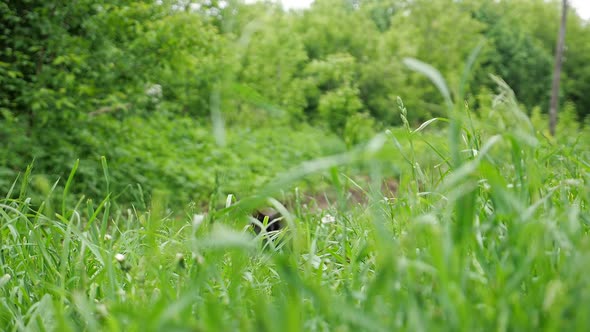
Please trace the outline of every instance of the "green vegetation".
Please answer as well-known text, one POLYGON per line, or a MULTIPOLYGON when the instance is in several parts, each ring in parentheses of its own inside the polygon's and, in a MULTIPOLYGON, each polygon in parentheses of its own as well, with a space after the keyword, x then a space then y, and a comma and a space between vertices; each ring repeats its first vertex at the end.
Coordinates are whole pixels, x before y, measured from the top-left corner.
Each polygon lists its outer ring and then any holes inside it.
POLYGON ((550 78, 559 14, 557 1, 516 0, 316 1, 309 10, 285 12, 275 4, 226 1, 75 1, 20 0, 0 3, 0 140, 5 148, 0 151, 0 329, 10 331, 234 331, 435 331, 510 330, 585 331, 590 322, 585 310, 590 304, 586 267, 590 264, 590 149, 588 77, 590 26, 574 14, 570 15, 559 124, 555 138, 546 134, 550 78), (282 213, 287 227, 272 234, 251 232, 251 211, 269 205, 282 213))
MULTIPOLYGON (((466 83, 464 97, 475 112, 488 108, 497 85, 489 74, 500 76, 510 85, 529 116, 535 108, 548 109, 553 50, 559 23, 559 1, 526 0, 506 1, 473 0, 457 3, 451 0, 389 1, 374 0, 356 3, 336 0, 317 0, 309 10, 287 12, 270 3, 245 4, 234 1, 173 1, 85 0, 73 2, 21 0, 0 3, 0 141, 11 148, 0 151, 0 191, 7 192, 13 180, 35 159, 35 175, 51 183, 67 176, 72 160, 81 159, 79 177, 71 192, 100 200, 104 191, 97 175, 101 173, 100 156, 107 156, 118 195, 124 187, 141 185, 148 201, 153 188, 181 194, 171 196, 174 205, 183 207, 193 201, 206 205, 210 193, 217 190, 210 179, 216 175, 206 160, 218 160, 231 150, 254 156, 241 146, 221 147, 226 140, 235 141, 239 132, 251 130, 261 137, 308 125, 327 131, 315 139, 320 146, 301 152, 301 156, 292 160, 281 154, 271 167, 262 158, 255 170, 241 170, 242 188, 256 188, 267 179, 309 157, 317 157, 327 151, 342 152, 342 146, 320 137, 336 135, 349 147, 365 142, 377 132, 402 123, 396 98, 401 97, 409 110, 407 118, 413 126, 445 113, 440 95, 422 76, 412 72, 402 63, 405 57, 417 58, 438 68, 453 88, 458 86, 466 57, 478 44, 485 43, 473 66, 473 78, 466 83), (249 183, 250 171, 259 180, 249 183)), ((582 124, 587 116, 590 102, 587 95, 590 27, 573 13, 569 16, 562 99, 582 124)), ((259 151, 276 145, 271 143, 254 144, 237 141, 259 151)), ((217 165, 220 173, 238 172, 234 164, 217 165)), ((128 189, 119 202, 138 204, 128 189)), ((283 141, 300 144, 285 136, 283 141)), ((249 191, 232 193, 246 196, 249 191)))

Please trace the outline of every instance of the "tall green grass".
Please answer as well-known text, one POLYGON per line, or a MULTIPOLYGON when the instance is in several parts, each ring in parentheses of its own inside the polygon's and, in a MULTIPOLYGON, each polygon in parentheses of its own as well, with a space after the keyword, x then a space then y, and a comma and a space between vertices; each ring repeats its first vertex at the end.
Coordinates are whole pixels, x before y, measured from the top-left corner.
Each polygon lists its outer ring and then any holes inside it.
MULTIPOLYGON (((146 210, 124 209, 115 206, 106 159, 102 162, 106 192, 101 203, 68 196, 79 163, 75 163, 59 198, 50 189, 44 202, 32 204, 27 192, 32 170, 23 173, 20 188, 13 186, 0 202, 0 328, 9 331, 139 331, 303 331, 335 331, 540 330, 555 331, 586 330, 590 323, 586 308, 590 306, 590 277, 586 271, 590 263, 589 211, 590 173, 586 142, 564 145, 538 134, 518 106, 510 89, 499 80, 500 91, 490 118, 472 117, 467 109, 449 99, 449 118, 430 121, 420 127, 389 131, 348 152, 306 162, 281 175, 254 194, 203 215, 188 213, 179 221, 166 208, 166 194, 154 194, 146 210), (338 204, 317 213, 305 207, 296 190, 294 208, 287 209, 272 198, 303 178, 323 172, 331 175, 340 192, 338 204), (268 203, 284 213, 288 226, 274 242, 264 241, 264 233, 255 238, 247 227, 249 210, 268 203), (371 183, 364 189, 370 201, 365 205, 350 205, 345 198, 346 177, 341 166, 359 165, 370 174, 371 183), (392 199, 381 194, 380 183, 393 166, 399 171, 399 190, 392 199), (450 123, 451 129, 446 143, 437 138, 435 123, 450 123), (406 165, 391 164, 389 160, 405 160, 406 165), (414 150, 419 146, 430 148, 426 152, 414 150)), ((440 78, 435 70, 414 62, 419 70, 440 78)))

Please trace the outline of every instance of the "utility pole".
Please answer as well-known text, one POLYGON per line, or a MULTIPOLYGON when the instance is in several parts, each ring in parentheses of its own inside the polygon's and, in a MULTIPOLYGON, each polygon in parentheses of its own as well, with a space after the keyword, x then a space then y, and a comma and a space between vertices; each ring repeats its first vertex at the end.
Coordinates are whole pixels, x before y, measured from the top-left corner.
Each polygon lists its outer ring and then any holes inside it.
POLYGON ((557 116, 559 100, 559 93, 560 79, 562 67, 562 62, 565 40, 565 39, 568 5, 568 0, 562 0, 562 11, 560 27, 555 54, 555 62, 552 85, 552 91, 550 105, 550 118, 549 127, 551 135, 555 137, 555 130, 557 122, 557 116))

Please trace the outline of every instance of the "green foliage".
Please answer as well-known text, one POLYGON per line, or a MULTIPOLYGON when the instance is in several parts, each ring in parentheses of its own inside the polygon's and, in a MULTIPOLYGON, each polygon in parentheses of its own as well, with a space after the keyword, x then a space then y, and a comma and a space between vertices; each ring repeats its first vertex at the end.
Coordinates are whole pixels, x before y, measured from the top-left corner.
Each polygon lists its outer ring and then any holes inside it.
POLYGON ((575 16, 568 22, 568 45, 558 137, 545 136, 545 96, 558 23, 556 1, 422 0, 316 1, 309 10, 285 12, 272 3, 246 4, 234 1, 13 0, 0 4, 0 143, 0 204, 0 326, 7 330, 126 330, 268 331, 513 330, 586 330, 588 325, 588 294, 590 174, 588 122, 583 127, 578 119, 588 114, 588 25, 575 16), (248 212, 268 203, 282 212, 288 227, 276 234, 280 241, 266 241, 264 233, 253 238, 246 228, 248 212), (481 55, 464 63, 483 38, 487 42, 481 55), (464 75, 475 67, 475 80, 464 75), (284 197, 285 207, 271 197, 284 197))
POLYGON ((590 115, 590 95, 585 92, 590 90, 590 67, 586 56, 590 51, 590 29, 587 22, 582 22, 580 18, 574 15, 570 15, 569 23, 567 27, 566 44, 567 44, 566 59, 564 62, 564 85, 563 92, 565 99, 574 103, 579 120, 590 115))
MULTIPOLYGON (((70 161, 80 159, 77 179, 70 192, 99 199, 105 189, 99 174, 100 156, 107 156, 114 181, 111 188, 122 204, 138 204, 156 189, 179 193, 172 204, 185 204, 192 199, 204 203, 213 192, 246 194, 295 162, 322 155, 326 148, 335 151, 367 141, 375 129, 402 123, 396 100, 401 96, 408 110, 404 117, 408 126, 445 114, 444 101, 424 77, 408 70, 401 61, 409 56, 436 66, 452 87, 457 87, 465 58, 476 44, 486 38, 484 50, 475 63, 476 77, 466 83, 471 109, 483 119, 497 116, 491 94, 496 85, 488 74, 499 75, 513 88, 527 114, 531 109, 542 110, 533 115, 536 130, 544 134, 544 115, 558 16, 556 2, 526 1, 393 1, 373 0, 365 2, 321 0, 305 11, 283 11, 278 5, 267 3, 246 4, 233 1, 163 2, 117 0, 62 2, 52 1, 20 0, 0 3, 0 141, 10 148, 0 151, 0 188, 5 192, 34 159, 38 183, 58 183, 54 191, 61 192, 70 161), (267 148, 282 145, 270 162, 251 156, 267 148), (343 142, 321 130, 308 128, 308 122, 337 134, 343 142), (313 132, 322 144, 302 144, 313 132), (237 174, 251 174, 244 185, 237 174), (302 131, 300 137, 290 127, 302 131), (296 153, 301 146, 309 148, 296 153)), ((566 60, 564 67, 562 131, 576 127, 573 110, 581 121, 590 108, 586 86, 589 27, 575 15, 569 15, 566 60)), ((459 91, 451 90, 450 97, 457 98, 459 91)), ((38 197, 47 195, 43 188, 38 197)))
POLYGON ((519 100, 529 107, 540 106, 548 109, 548 100, 553 64, 551 49, 546 49, 528 32, 526 27, 516 24, 516 18, 501 14, 505 8, 486 3, 475 11, 475 16, 482 22, 486 24, 485 35, 488 41, 484 56, 485 60, 481 65, 476 79, 480 85, 492 87, 496 84, 489 78, 489 74, 493 74, 503 78, 514 90, 519 100))
POLYGON ((372 48, 375 40, 378 36, 377 30, 374 24, 367 15, 355 8, 356 6, 353 2, 344 0, 319 0, 314 2, 310 10, 306 11, 298 22, 305 46, 310 59, 323 59, 331 54, 348 53, 358 60, 362 60, 364 56, 368 54, 372 48))
POLYGON ((258 95, 263 96, 265 104, 284 109, 293 117, 302 119, 302 110, 306 108, 307 104, 304 86, 306 85, 299 73, 307 62, 307 57, 301 37, 297 35, 292 35, 293 26, 292 19, 280 11, 272 11, 263 16, 256 19, 250 23, 239 45, 245 48, 242 55, 239 59, 241 66, 237 75, 239 81, 253 89, 258 95))
MULTIPOLYGON (((486 11, 497 11, 498 15, 502 15, 502 20, 509 25, 508 29, 519 32, 519 37, 537 51, 522 50, 518 53, 529 52, 530 61, 524 61, 521 53, 516 60, 529 69, 527 77, 523 72, 521 81, 527 83, 512 82, 505 76, 506 81, 514 86, 518 96, 531 107, 537 104, 544 104, 548 98, 546 93, 540 93, 535 96, 533 91, 549 91, 547 79, 550 73, 538 78, 538 73, 548 73, 546 67, 541 64, 549 62, 546 66, 553 66, 553 56, 556 43, 559 20, 560 1, 522 1, 505 1, 496 6, 488 5, 486 11), (544 90, 536 82, 542 82, 546 84, 544 90), (516 85, 523 85, 523 88, 516 89, 516 85), (504 13, 512 13, 515 15, 508 15, 504 13)), ((588 41, 590 26, 571 10, 568 14, 568 19, 566 31, 566 55, 563 66, 561 95, 564 103, 569 100, 575 103, 579 119, 583 118, 588 112, 588 100, 581 91, 588 81, 587 60, 583 60, 588 53, 588 41)), ((514 49, 520 49, 519 45, 513 45, 514 49)))
MULTIPOLYGON (((42 175, 51 183, 65 177, 68 160, 74 158, 73 151, 77 151, 81 161, 72 190, 74 194, 83 194, 95 199, 106 191, 103 179, 96 175, 101 173, 100 157, 105 156, 109 163, 111 183, 110 190, 119 203, 129 202, 143 207, 155 189, 172 193, 171 206, 180 207, 192 202, 202 205, 207 203, 213 194, 225 197, 229 193, 239 197, 249 194, 296 163, 330 153, 340 151, 344 148, 337 138, 305 125, 295 131, 285 126, 279 127, 232 128, 228 131, 227 144, 224 148, 216 145, 210 126, 197 125, 191 118, 157 114, 147 117, 127 117, 121 121, 114 119, 91 119, 75 132, 76 142, 61 141, 61 148, 43 152, 35 162, 35 169, 52 171, 42 175), (309 136, 318 139, 310 142, 309 136), (300 149, 303 144, 306 148, 300 149)), ((36 204, 48 193, 37 190, 34 195, 36 204)), ((14 151, 6 151, 6 159, 15 158, 14 151)), ((4 182, 2 187, 7 189, 13 182, 4 182)), ((13 173, 7 171, 7 179, 14 178, 13 173)))
POLYGON ((318 112, 321 118, 324 122, 329 123, 331 129, 337 132, 341 133, 347 120, 362 108, 362 104, 358 98, 359 90, 348 86, 343 86, 330 91, 329 91, 320 97, 318 108, 318 112))
MULTIPOLYGON (((359 97, 360 91, 356 86, 354 82, 355 67, 356 63, 354 58, 347 54, 336 54, 328 56, 325 61, 313 60, 306 69, 309 85, 313 90, 307 92, 310 97, 308 105, 317 107, 317 116, 323 123, 327 123, 332 130, 341 134, 347 119, 362 109, 363 105, 359 97)), ((312 112, 310 115, 308 110, 309 116, 316 117, 312 112)))
POLYGON ((348 147, 352 147, 365 142, 369 141, 369 139, 375 135, 376 124, 374 119, 369 114, 365 113, 356 113, 347 118, 343 133, 344 141, 348 147))
MULTIPOLYGON (((408 10, 410 14, 399 12, 393 19, 392 29, 400 28, 407 31, 403 33, 404 39, 399 41, 410 40, 413 49, 411 54, 405 54, 430 64, 439 70, 452 87, 458 87, 465 59, 482 39, 481 32, 483 24, 472 17, 471 13, 460 5, 453 5, 454 1, 450 0, 420 0, 410 3, 408 10), (446 15, 440 15, 443 11, 446 15)), ((421 86, 419 92, 402 97, 410 109, 419 102, 421 108, 429 108, 436 112, 441 110, 433 109, 433 106, 424 105, 425 101, 431 102, 440 97, 437 91, 424 84, 423 77, 412 75, 407 75, 406 84, 413 86, 421 86)), ((395 29, 390 32, 395 34, 395 29)), ((456 95, 459 91, 453 91, 456 95)))
POLYGON ((555 131, 559 130, 559 133, 565 137, 569 136, 568 132, 579 132, 581 128, 581 125, 578 119, 576 109, 574 104, 570 102, 565 104, 560 110, 559 114, 559 118, 558 127, 555 131))
MULTIPOLYGON (((585 330, 590 322, 585 310, 590 302, 587 267, 590 261, 587 205, 590 201, 587 181, 589 174, 587 140, 577 146, 558 142, 548 142, 531 132, 526 115, 518 107, 510 90, 503 84, 491 112, 500 115, 490 120, 462 116, 464 142, 445 141, 438 135, 430 136, 432 121, 416 129, 409 126, 372 139, 366 147, 302 164, 226 210, 202 216, 189 209, 186 216, 173 220, 164 209, 166 196, 157 193, 149 203, 150 210, 119 210, 109 195, 101 203, 83 199, 53 214, 45 204, 35 208, 30 202, 27 184, 0 200, 0 306, 0 322, 7 330, 209 330, 344 330, 388 331, 393 330, 585 330), (380 191, 366 187, 370 205, 360 208, 339 204, 317 214, 299 205, 284 215, 290 226, 281 232, 282 246, 263 248, 262 234, 255 238, 245 229, 243 210, 249 210, 260 194, 277 194, 279 190, 315 173, 361 162, 373 170, 371 180, 379 184, 383 160, 397 160, 398 155, 428 155, 431 162, 408 158, 408 169, 401 172, 398 192, 393 199, 384 199, 380 191), (443 167, 453 144, 466 153, 461 166, 454 169, 443 167), (467 198, 466 192, 472 194, 473 215, 461 213, 456 205, 467 198), (454 236, 461 227, 466 227, 460 241, 454 236), (433 149, 415 150, 419 142, 433 149)), ((180 135, 191 122, 185 119, 174 124, 178 131, 164 131, 168 135, 180 135)), ((75 182, 82 165, 75 165, 67 177, 75 182)), ((100 172, 113 184, 111 163, 100 172)), ((136 129, 131 137, 153 134, 136 129)), ((67 201, 68 192, 52 199, 67 201)), ((30 171, 23 175, 23 183, 29 183, 30 171)), ((337 171, 334 178, 346 181, 337 171)), ((204 135, 199 128, 193 136, 204 135)))

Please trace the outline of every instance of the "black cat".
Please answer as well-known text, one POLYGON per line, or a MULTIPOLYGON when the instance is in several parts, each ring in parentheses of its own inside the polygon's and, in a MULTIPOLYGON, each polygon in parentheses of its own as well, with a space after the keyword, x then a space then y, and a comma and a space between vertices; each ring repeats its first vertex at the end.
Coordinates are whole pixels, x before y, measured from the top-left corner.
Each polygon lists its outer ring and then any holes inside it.
MULTIPOLYGON (((273 209, 266 208, 264 209, 259 209, 254 212, 252 216, 262 223, 264 223, 265 218, 268 218, 268 221, 266 225, 266 232, 270 232, 282 230, 284 226, 283 217, 280 213, 273 209)), ((254 231, 258 234, 260 233, 261 229, 259 225, 253 223, 254 231)))

